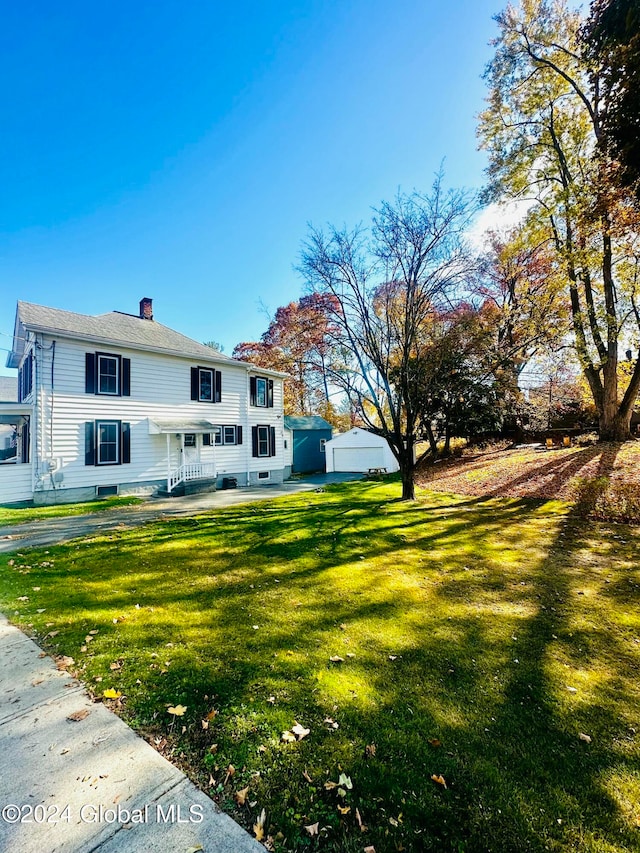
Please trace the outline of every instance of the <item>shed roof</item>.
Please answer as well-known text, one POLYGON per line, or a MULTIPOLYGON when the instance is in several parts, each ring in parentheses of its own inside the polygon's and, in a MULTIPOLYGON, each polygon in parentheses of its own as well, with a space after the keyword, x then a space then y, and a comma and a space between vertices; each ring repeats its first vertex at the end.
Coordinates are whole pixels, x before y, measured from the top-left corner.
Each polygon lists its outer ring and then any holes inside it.
POLYGON ((284 427, 292 431, 297 430, 333 430, 332 426, 321 416, 314 415, 312 416, 284 416, 284 427))

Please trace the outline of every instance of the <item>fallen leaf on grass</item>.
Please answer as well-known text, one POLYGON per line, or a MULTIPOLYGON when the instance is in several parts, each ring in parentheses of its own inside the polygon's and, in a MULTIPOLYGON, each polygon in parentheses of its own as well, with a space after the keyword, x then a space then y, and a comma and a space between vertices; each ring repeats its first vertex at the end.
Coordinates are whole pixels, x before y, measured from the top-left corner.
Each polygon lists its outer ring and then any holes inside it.
POLYGON ((109 699, 117 699, 121 697, 122 693, 118 691, 113 688, 109 688, 103 691, 103 697, 109 699))
POLYGON ((114 671, 117 670, 121 669, 122 665, 122 661, 115 661, 110 664, 110 670, 114 671))
POLYGON ((254 834, 257 841, 262 841, 264 838, 264 827, 266 816, 265 809, 263 808, 261 813, 254 824, 253 827, 254 834))
POLYGON ((336 722, 331 718, 328 717, 324 719, 324 724, 328 725, 331 729, 337 730, 339 728, 339 724, 336 722))
POLYGON ((67 716, 67 720, 71 721, 76 722, 80 721, 86 718, 90 713, 90 709, 81 709, 72 713, 67 716))
POLYGON ((363 853, 376 853, 375 848, 375 847, 371 845, 364 848, 363 853))
POLYGON ((436 748, 440 747, 441 745, 441 741, 437 738, 430 738, 429 740, 428 738, 428 743, 431 747, 436 748))
POLYGON ((360 829, 363 833, 367 831, 367 827, 364 823, 362 819, 358 808, 356 808, 355 813, 356 820, 360 829))
POLYGON ((365 746, 365 756, 368 758, 374 757, 376 754, 376 745, 374 744, 370 744, 365 746))
POLYGON ((573 694, 577 693, 577 688, 576 688, 572 686, 567 686, 566 688, 568 691, 569 692, 573 694))
MULTIPOLYGON (((73 658, 68 656, 62 656, 56 659, 56 666, 58 670, 64 670, 73 665, 75 662, 73 658)), ((46 656, 43 652, 42 656, 46 656)))
POLYGON ((389 655, 388 658, 389 660, 393 662, 393 661, 397 660, 398 655, 389 655))
POLYGON ((289 731, 286 731, 282 733, 281 737, 281 741, 286 742, 296 742, 297 739, 293 733, 289 731))
POLYGON ((296 722, 294 726, 292 727, 291 732, 296 736, 298 740, 302 740, 302 739, 310 734, 310 729, 308 729, 296 722))
POLYGON ((342 816, 346 815, 347 814, 351 811, 351 807, 349 806, 344 806, 337 805, 337 809, 342 816))
POLYGON ((447 788, 447 784, 443 776, 434 774, 429 777, 435 782, 440 785, 444 787, 445 789, 447 788))
POLYGON ((352 781, 350 777, 346 776, 346 774, 342 773, 339 778, 338 783, 341 786, 349 790, 351 790, 353 787, 352 781))
POLYGON ((235 775, 235 767, 231 764, 229 764, 227 770, 226 774, 223 785, 224 784, 226 785, 229 779, 235 775))
POLYGON ((339 663, 344 662, 344 658, 341 657, 337 655, 336 655, 329 657, 330 662, 335 663, 339 663))
POLYGON ((591 743, 592 741, 592 737, 587 734, 581 732, 578 736, 580 740, 585 742, 587 743, 591 743))
POLYGON ((324 786, 325 790, 329 791, 334 789, 338 787, 338 783, 332 781, 328 781, 323 784, 325 785, 324 786))
POLYGON ((313 783, 313 780, 312 779, 305 769, 302 774, 306 781, 311 784, 313 783))
POLYGON ((247 795, 249 791, 249 786, 243 789, 238 791, 234 793, 234 798, 236 802, 239 806, 244 806, 246 801, 247 795))
POLYGON ((180 704, 176 706, 172 706, 168 707, 167 712, 172 715, 177 716, 183 716, 187 710, 187 706, 184 706, 180 704))
POLYGON ((304 827, 305 829, 311 837, 318 835, 319 829, 319 822, 304 827))

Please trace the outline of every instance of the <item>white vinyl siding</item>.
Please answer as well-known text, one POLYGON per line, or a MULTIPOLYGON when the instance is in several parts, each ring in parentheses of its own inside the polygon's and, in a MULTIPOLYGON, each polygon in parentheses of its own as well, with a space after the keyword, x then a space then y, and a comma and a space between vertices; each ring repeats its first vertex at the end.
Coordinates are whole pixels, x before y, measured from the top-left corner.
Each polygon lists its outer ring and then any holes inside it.
MULTIPOLYGON (((167 477, 167 435, 150 435, 148 420, 209 420, 214 424, 243 426, 243 442, 200 447, 202 462, 215 460, 218 476, 263 470, 266 462, 251 456, 251 427, 258 422, 275 426, 277 455, 268 461, 271 471, 284 468, 282 453, 282 381, 274 379, 274 408, 250 410, 249 401, 249 377, 245 366, 216 364, 215 369, 222 372, 222 395, 219 404, 191 400, 191 368, 199 366, 195 360, 122 348, 108 352, 130 360, 130 396, 87 394, 85 390, 85 354, 99 349, 96 345, 57 338, 55 350, 50 347, 51 339, 44 339, 45 347, 38 352, 40 374, 44 387, 40 399, 40 413, 33 448, 36 460, 55 459, 63 477, 61 488, 74 488, 122 482, 130 483, 163 480, 167 477), (130 464, 85 466, 85 422, 118 421, 130 423, 130 464), (52 366, 54 379, 53 394, 51 390, 52 366)), ((180 441, 174 433, 168 438, 172 464, 180 465, 180 441)))

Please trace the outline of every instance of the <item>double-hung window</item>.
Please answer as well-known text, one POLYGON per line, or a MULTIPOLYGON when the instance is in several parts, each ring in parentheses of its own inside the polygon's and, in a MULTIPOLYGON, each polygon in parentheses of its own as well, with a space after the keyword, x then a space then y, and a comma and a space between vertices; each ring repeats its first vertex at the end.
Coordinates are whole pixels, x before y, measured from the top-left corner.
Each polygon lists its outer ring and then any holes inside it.
POLYGON ((276 444, 275 427, 267 425, 258 425, 252 427, 252 453, 253 457, 271 457, 276 455, 276 444))
POLYGON ((191 399, 200 402, 221 403, 222 377, 221 371, 212 368, 196 367, 191 367, 191 399))
POLYGON ((263 377, 255 376, 250 378, 250 404, 257 407, 272 408, 274 404, 273 397, 273 380, 263 377))
POLYGON ((203 446, 241 445, 243 442, 243 429, 241 425, 222 425, 220 426, 214 426, 211 433, 205 433, 203 436, 203 446))
POLYGON ((97 421, 96 425, 97 433, 96 438, 97 460, 97 465, 115 465, 120 463, 119 432, 120 425, 118 421, 97 421))
POLYGON ((94 352, 85 354, 85 392, 89 394, 112 396, 131 396, 131 363, 130 359, 111 353, 94 352))
POLYGON ((85 423, 85 465, 104 466, 126 464, 130 462, 130 424, 119 420, 112 420, 101 419, 85 423))
POLYGON ((112 395, 117 396, 119 393, 119 359, 115 356, 98 354, 97 374, 98 382, 98 394, 112 395))

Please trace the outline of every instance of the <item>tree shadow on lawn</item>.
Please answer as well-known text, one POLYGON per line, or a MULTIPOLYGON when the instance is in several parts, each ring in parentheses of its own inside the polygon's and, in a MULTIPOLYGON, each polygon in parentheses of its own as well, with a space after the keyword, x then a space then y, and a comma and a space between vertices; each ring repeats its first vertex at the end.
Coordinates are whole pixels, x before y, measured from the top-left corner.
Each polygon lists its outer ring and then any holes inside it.
POLYGON ((603 557, 586 563, 592 530, 538 502, 462 500, 430 495, 425 506, 400 504, 353 489, 339 502, 317 496, 302 503, 238 507, 213 516, 126 532, 106 541, 60 549, 66 565, 44 570, 49 585, 69 583, 69 596, 55 616, 78 642, 93 627, 101 631, 80 663, 88 677, 96 673, 128 695, 128 715, 167 732, 166 704, 187 704, 185 736, 172 726, 173 759, 183 752, 193 769, 198 762, 220 780, 212 762, 237 766, 236 788, 250 783, 253 797, 296 847, 307 849, 304 822, 333 827, 319 849, 361 850, 365 840, 378 850, 502 851, 583 850, 633 850, 638 838, 624 804, 631 797, 628 778, 638 778, 637 749, 628 739, 635 706, 630 683, 639 661, 616 622, 622 595, 630 612, 639 604, 638 590, 605 584, 603 557), (321 786, 326 779, 336 781, 342 769, 355 783, 342 801, 321 786), (313 732, 299 744, 282 744, 279 737, 297 719, 313 732), (356 805, 370 830, 362 835, 353 820, 356 805), (213 705, 219 713, 205 731, 199 724, 213 705), (220 744, 216 758, 202 762, 213 742, 220 744), (336 807, 345 801, 352 811, 340 818, 336 807), (304 781, 303 770, 316 780, 315 787, 304 781), (329 655, 342 656, 343 663, 330 664, 329 655), (110 660, 122 667, 109 675, 110 660), (443 775, 447 788, 430 779, 443 775))

